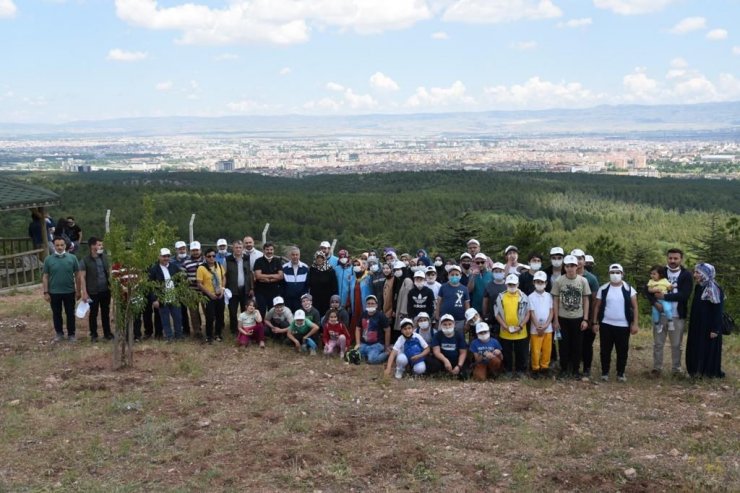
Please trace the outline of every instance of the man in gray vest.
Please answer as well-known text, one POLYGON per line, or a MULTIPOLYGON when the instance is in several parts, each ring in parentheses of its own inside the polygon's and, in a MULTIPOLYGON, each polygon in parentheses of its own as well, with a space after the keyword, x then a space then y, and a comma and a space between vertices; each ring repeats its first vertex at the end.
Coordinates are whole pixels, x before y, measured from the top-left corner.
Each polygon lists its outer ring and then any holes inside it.
POLYGON ((94 344, 98 339, 97 324, 98 312, 100 312, 104 338, 108 340, 113 339, 110 322, 110 306, 111 296, 109 280, 110 274, 110 266, 104 251, 103 241, 95 237, 90 237, 88 241, 90 252, 80 263, 80 269, 84 282, 84 291, 90 301, 89 320, 90 339, 94 344))

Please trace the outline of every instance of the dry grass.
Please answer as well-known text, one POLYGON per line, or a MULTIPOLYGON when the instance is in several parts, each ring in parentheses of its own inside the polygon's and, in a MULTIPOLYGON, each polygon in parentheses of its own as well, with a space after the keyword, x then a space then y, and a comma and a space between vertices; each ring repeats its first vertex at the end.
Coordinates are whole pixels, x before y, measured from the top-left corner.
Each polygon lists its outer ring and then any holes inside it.
POLYGON ((111 372, 108 346, 88 344, 85 325, 78 329, 78 345, 51 345, 50 314, 33 293, 0 298, 0 491, 287 491, 505 490, 594 491, 740 490, 740 420, 738 390, 740 340, 727 337, 724 357, 729 377, 722 381, 652 380, 645 375, 651 359, 650 335, 641 334, 632 341, 627 384, 538 381, 473 383, 438 379, 387 381, 377 367, 351 366, 317 357, 299 356, 284 348, 238 350, 227 343, 207 347, 190 343, 171 345, 156 342, 137 345, 134 371, 111 372), (633 479, 624 474, 630 467, 637 473, 633 479))

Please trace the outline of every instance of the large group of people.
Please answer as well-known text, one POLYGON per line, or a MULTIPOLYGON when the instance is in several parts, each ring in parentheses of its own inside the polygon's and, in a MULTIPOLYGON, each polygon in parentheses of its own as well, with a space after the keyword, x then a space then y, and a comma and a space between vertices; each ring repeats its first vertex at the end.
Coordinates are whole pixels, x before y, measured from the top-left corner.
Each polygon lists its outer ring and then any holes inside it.
MULTIPOLYGON (((624 269, 618 262, 608 266, 608 282, 601 283, 591 271, 595 260, 580 249, 551 248, 548 255, 530 253, 522 264, 518 247, 510 244, 499 259, 484 254, 477 239, 469 239, 466 250, 455 260, 418 250, 414 256, 391 248, 352 253, 340 248, 335 255, 329 242, 322 242, 306 264, 298 247, 288 248, 286 259, 276 254, 275 244, 266 241, 258 251, 252 236, 229 243, 219 238, 215 247, 203 249, 199 241, 174 243, 174 252, 164 247, 149 271, 149 279, 163 288, 150 295, 145 310, 133 327, 136 341, 152 337, 175 341, 191 338, 213 345, 228 337, 238 345, 264 348, 267 340, 310 354, 336 355, 350 362, 385 366, 386 373, 393 376, 440 374, 483 380, 505 375, 511 378, 553 376, 561 378, 610 380, 612 353, 616 353, 616 381, 626 382, 630 338, 639 328, 638 289, 627 284, 624 269), (185 308, 167 294, 179 278, 204 299, 200 306, 185 308), (593 343, 599 336, 601 375, 592 375, 593 343)), ((692 273, 683 266, 683 251, 674 248, 667 252, 667 264, 653 267, 649 284, 639 289, 652 304, 653 374, 661 375, 665 342, 670 340, 672 373, 681 373, 682 342, 686 336, 686 371, 693 377, 722 377, 721 360, 722 346, 721 315, 724 296, 710 264, 698 263, 692 273)), ((58 235, 53 241, 54 253, 44 261, 43 292, 51 305, 56 342, 64 341, 62 310, 66 311, 67 341, 75 341, 74 299, 89 300, 90 339, 97 343, 99 315, 105 340, 115 337, 110 328, 111 268, 101 239, 89 238, 90 253, 79 260, 69 249, 70 239, 58 235)))

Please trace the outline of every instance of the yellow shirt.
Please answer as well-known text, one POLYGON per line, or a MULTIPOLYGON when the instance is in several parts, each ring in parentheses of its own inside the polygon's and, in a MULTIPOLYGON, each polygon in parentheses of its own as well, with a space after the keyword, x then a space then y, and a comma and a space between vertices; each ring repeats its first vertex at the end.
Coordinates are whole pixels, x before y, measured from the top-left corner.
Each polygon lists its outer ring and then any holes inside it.
POLYGON ((196 275, 196 280, 202 284, 204 292, 205 292, 211 295, 215 295, 215 290, 214 281, 217 280, 218 284, 223 292, 224 286, 224 271, 220 264, 216 263, 212 271, 205 265, 200 265, 197 270, 196 275), (215 274, 215 279, 213 274, 215 274))
POLYGON ((664 294, 672 292, 673 286, 669 280, 665 278, 662 278, 657 281, 653 280, 652 279, 648 281, 648 288, 660 288, 664 294))
POLYGON ((503 294, 502 301, 504 317, 507 327, 501 327, 500 336, 502 339, 511 340, 516 340, 525 339, 527 336, 527 332, 525 328, 518 332, 513 333, 509 332, 508 327, 513 326, 517 327, 519 325, 518 314, 519 301, 520 299, 519 293, 511 293, 507 292, 503 294))

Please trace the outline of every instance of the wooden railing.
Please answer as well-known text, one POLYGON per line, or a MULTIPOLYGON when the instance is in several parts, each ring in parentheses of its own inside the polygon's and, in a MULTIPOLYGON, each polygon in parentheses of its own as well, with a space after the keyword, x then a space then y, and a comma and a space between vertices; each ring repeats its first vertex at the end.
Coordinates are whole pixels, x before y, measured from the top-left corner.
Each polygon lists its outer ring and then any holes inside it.
POLYGON ((0 255, 10 255, 22 252, 27 252, 33 250, 34 246, 31 239, 27 237, 23 237, 19 238, 0 238, 0 255))
POLYGON ((17 287, 26 286, 40 283, 43 267, 43 262, 41 258, 42 249, 36 249, 13 254, 0 256, 0 290, 5 290, 17 287))

